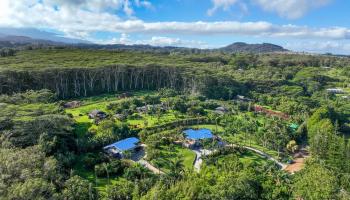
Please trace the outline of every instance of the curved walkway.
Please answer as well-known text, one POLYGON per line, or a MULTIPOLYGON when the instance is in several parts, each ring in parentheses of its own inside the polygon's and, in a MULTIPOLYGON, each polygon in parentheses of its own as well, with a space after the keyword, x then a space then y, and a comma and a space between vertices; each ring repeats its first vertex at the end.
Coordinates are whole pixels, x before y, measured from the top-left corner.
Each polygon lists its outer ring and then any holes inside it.
POLYGON ((146 151, 143 149, 147 146, 144 144, 141 145, 142 149, 141 150, 135 153, 134 154, 131 159, 131 160, 140 164, 151 171, 155 174, 164 174, 164 172, 159 169, 155 167, 150 163, 146 160, 145 159, 147 156, 146 151))
POLYGON ((192 149, 193 152, 196 153, 196 158, 194 162, 194 165, 195 171, 199 172, 200 170, 201 165, 203 161, 201 157, 203 156, 201 155, 209 155, 213 152, 211 150, 201 149, 202 148, 198 148, 196 149, 192 149))
POLYGON ((149 163, 148 161, 142 159, 137 162, 139 163, 143 166, 150 170, 151 171, 155 174, 164 174, 164 172, 159 169, 158 169, 149 163))
POLYGON ((268 154, 264 152, 254 148, 246 146, 241 146, 244 148, 254 152, 268 159, 269 160, 270 160, 277 164, 281 169, 282 170, 284 170, 287 166, 287 165, 279 161, 268 154))
MULTIPOLYGON (((288 165, 281 162, 274 158, 268 154, 262 151, 251 147, 245 146, 240 146, 243 148, 254 152, 267 159, 272 161, 277 165, 279 166, 281 170, 285 170, 288 165)), ((201 171, 200 170, 201 165, 203 161, 201 157, 203 156, 201 155, 208 155, 212 153, 212 151, 199 148, 197 149, 192 149, 192 151, 196 153, 196 159, 194 163, 194 167, 197 172, 201 171)), ((227 144, 224 146, 234 147, 238 147, 238 145, 234 144, 227 144)))

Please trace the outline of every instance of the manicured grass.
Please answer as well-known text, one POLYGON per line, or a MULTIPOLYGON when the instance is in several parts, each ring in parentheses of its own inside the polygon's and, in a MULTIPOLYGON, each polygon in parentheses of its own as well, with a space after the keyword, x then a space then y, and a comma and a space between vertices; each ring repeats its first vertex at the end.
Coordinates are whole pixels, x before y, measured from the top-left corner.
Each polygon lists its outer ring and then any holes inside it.
POLYGON ((263 164, 267 163, 267 160, 261 156, 253 152, 249 151, 248 151, 241 155, 242 156, 238 159, 246 166, 259 165, 263 165, 263 164))
POLYGON ((248 140, 250 139, 245 140, 243 134, 234 134, 236 135, 225 136, 222 138, 226 141, 230 143, 237 144, 245 146, 253 147, 254 148, 264 152, 268 154, 276 159, 278 159, 278 152, 273 150, 271 150, 258 144, 252 139, 248 140))
POLYGON ((165 172, 169 172, 168 162, 170 162, 167 160, 173 160, 177 158, 183 159, 183 162, 185 169, 192 170, 193 168, 193 163, 195 159, 196 154, 192 151, 189 149, 184 148, 180 146, 176 145, 175 147, 174 145, 174 149, 171 149, 167 146, 162 146, 161 149, 161 157, 158 158, 150 161, 156 166, 157 164, 155 163, 159 163, 160 167, 161 170, 165 172))
MULTIPOLYGON (((246 152, 238 156, 239 160, 244 166, 245 167, 252 167, 265 165, 269 161, 257 154, 253 152, 249 151, 246 152)), ((222 155, 217 157, 218 160, 216 161, 219 163, 225 163, 223 162, 228 161, 231 159, 235 159, 233 158, 237 155, 231 154, 227 154, 229 155, 222 155)), ((208 166, 212 167, 214 166, 210 165, 208 166)))
POLYGON ((218 125, 217 126, 212 124, 200 124, 198 125, 194 125, 190 127, 193 128, 203 129, 202 128, 208 129, 215 132, 216 130, 216 128, 219 133, 220 133, 224 132, 224 128, 222 126, 218 125))
POLYGON ((147 127, 150 127, 163 124, 172 122, 187 117, 186 115, 179 114, 178 118, 175 116, 174 111, 170 110, 165 113, 162 114, 158 117, 155 113, 154 115, 146 114, 141 114, 142 119, 128 119, 127 122, 128 123, 131 125, 136 125, 140 128, 144 128, 145 126, 145 120, 147 124, 147 127))

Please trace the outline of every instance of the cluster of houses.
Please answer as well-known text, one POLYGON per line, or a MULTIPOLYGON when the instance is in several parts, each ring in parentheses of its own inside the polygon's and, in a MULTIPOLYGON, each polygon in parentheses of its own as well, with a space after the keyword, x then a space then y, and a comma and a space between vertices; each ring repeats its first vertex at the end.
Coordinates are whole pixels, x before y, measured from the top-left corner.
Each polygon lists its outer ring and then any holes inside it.
POLYGON ((163 111, 167 111, 168 109, 168 107, 163 103, 159 104, 149 105, 147 105, 135 108, 137 109, 135 110, 139 113, 146 113, 150 111, 160 110, 163 111))

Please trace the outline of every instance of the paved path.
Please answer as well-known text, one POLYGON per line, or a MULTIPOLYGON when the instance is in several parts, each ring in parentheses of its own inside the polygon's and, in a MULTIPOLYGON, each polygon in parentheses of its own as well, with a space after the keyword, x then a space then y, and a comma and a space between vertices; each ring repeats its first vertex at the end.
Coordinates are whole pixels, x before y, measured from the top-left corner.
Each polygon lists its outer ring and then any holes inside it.
POLYGON ((151 171, 156 174, 165 174, 161 170, 155 167, 146 160, 145 160, 147 156, 145 149, 146 145, 144 144, 141 145, 142 149, 141 150, 137 152, 132 156, 132 160, 140 164, 151 171))
MULTIPOLYGON (((251 147, 245 146, 239 146, 241 147, 248 150, 252 151, 268 159, 269 160, 270 160, 277 164, 281 169, 282 170, 284 170, 287 166, 287 165, 279 161, 268 154, 262 151, 251 147)), ((234 147, 238 147, 238 145, 234 144, 226 144, 226 146, 234 147)))
POLYGON ((137 162, 139 163, 143 166, 150 170, 151 171, 156 174, 164 174, 164 172, 163 172, 159 169, 158 169, 149 163, 148 161, 142 159, 137 162))
MULTIPOLYGON (((192 151, 196 153, 196 159, 194 163, 194 167, 195 171, 199 172, 203 161, 201 157, 203 156, 201 155, 209 155, 213 152, 211 150, 207 150, 199 148, 200 149, 192 149, 192 151)), ((262 151, 251 147, 245 146, 240 146, 243 147, 245 149, 252 151, 258 154, 267 159, 272 161, 279 166, 281 170, 284 170, 288 165, 281 162, 274 158, 268 154, 262 151)), ((234 147, 238 147, 238 145, 232 144, 226 144, 226 146, 234 147)))
POLYGON ((197 149, 192 149, 192 151, 196 153, 196 159, 194 163, 194 165, 195 171, 199 172, 200 170, 201 165, 203 161, 201 157, 203 156, 201 155, 209 155, 213 152, 210 150, 208 150, 199 148, 197 149))
POLYGON ((245 146, 241 146, 244 148, 252 151, 276 163, 281 169, 282 170, 284 170, 287 166, 287 165, 279 161, 266 153, 257 149, 251 147, 245 146))

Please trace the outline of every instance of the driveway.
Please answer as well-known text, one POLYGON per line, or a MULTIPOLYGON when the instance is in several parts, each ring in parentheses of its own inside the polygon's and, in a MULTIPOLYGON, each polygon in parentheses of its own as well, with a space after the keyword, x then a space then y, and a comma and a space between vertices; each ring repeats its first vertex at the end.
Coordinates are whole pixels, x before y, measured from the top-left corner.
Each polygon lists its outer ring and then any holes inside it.
POLYGON ((155 174, 164 174, 164 172, 163 172, 159 169, 158 169, 152 165, 147 161, 142 159, 143 160, 139 160, 138 163, 139 163, 143 166, 151 171, 155 174))
POLYGON ((201 157, 204 155, 209 155, 213 152, 210 150, 208 150, 200 148, 195 148, 197 149, 192 149, 193 152, 196 153, 196 158, 194 164, 195 171, 199 172, 201 167, 201 165, 203 161, 201 157))
POLYGON ((156 174, 163 174, 165 173, 155 167, 146 160, 145 159, 147 156, 145 149, 146 145, 142 144, 141 147, 141 149, 133 154, 131 158, 131 160, 140 164, 151 171, 156 174))

